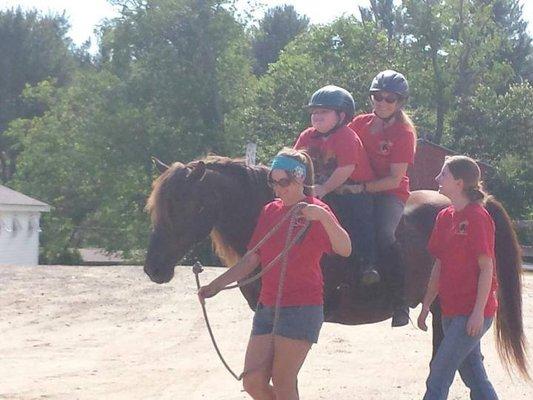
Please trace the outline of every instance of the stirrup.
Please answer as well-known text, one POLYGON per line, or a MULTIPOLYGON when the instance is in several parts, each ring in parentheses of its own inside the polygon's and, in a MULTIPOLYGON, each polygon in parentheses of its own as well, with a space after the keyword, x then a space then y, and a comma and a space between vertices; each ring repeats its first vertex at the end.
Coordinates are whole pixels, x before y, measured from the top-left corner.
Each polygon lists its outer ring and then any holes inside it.
POLYGON ((374 267, 366 269, 361 273, 361 281, 363 284, 367 286, 375 284, 381 281, 381 277, 379 273, 374 267))

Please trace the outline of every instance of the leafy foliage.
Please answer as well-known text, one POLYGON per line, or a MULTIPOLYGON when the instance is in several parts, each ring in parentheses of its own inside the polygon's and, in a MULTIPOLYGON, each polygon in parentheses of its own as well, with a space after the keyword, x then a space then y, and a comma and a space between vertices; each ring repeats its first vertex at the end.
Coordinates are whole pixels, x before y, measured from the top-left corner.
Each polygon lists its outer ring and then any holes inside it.
MULTIPOLYGON (((515 217, 532 218, 533 172, 531 165, 533 129, 532 47, 518 0, 405 0, 400 4, 387 0, 371 0, 369 8, 361 8, 361 19, 346 16, 326 25, 308 26, 308 20, 287 6, 270 10, 253 33, 237 13, 233 0, 112 0, 122 7, 121 15, 100 28, 100 54, 90 58, 84 48, 74 49, 66 35, 68 23, 63 16, 49 17, 15 11, 0 13, 0 34, 11 39, 2 42, 3 56, 0 62, 0 142, 4 165, 16 160, 18 169, 8 184, 53 206, 53 211, 44 216, 42 262, 77 262, 79 255, 74 248, 90 245, 133 253, 145 247, 150 224, 143 209, 154 175, 150 158, 153 154, 165 161, 189 161, 210 151, 229 156, 242 156, 246 142, 257 142, 259 160, 265 162, 283 146, 291 145, 310 121, 305 107, 312 92, 329 83, 347 88, 354 95, 359 113, 369 111, 368 86, 378 71, 391 68, 403 72, 409 80, 412 94, 407 107, 421 135, 483 160, 496 169, 499 178, 491 181, 490 189, 504 202, 515 217)), ((205 245, 194 256, 210 257, 205 245)))
POLYGON ((31 102, 24 102, 21 97, 22 92, 26 85, 34 85, 43 80, 53 78, 60 87, 67 83, 75 67, 75 56, 70 50, 71 44, 70 40, 66 35, 69 25, 65 15, 52 15, 44 16, 36 11, 24 12, 20 9, 13 9, 0 12, 0 71, 0 179, 4 182, 10 179, 15 170, 17 153, 11 146, 16 145, 3 134, 9 122, 17 118, 27 118, 41 114, 44 110, 42 104, 31 102))
POLYGON ((263 18, 259 23, 258 28, 253 31, 252 49, 255 60, 254 67, 254 73, 258 75, 264 74, 268 70, 268 65, 277 61, 280 53, 286 46, 291 41, 298 35, 306 30, 309 24, 309 17, 298 15, 293 6, 287 5, 282 5, 267 10, 263 18))

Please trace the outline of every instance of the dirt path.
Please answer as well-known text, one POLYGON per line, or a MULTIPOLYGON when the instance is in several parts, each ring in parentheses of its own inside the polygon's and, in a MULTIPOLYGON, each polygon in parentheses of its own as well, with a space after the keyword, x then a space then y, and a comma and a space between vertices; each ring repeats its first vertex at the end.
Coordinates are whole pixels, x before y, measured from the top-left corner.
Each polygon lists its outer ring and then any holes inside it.
MULTIPOLYGON (((0 267, 0 399, 134 399, 235 400, 248 398, 241 390, 241 386, 224 370, 211 346, 196 297, 194 278, 189 268, 177 268, 176 276, 170 284, 159 286, 148 281, 140 267, 6 267, 0 267)), ((378 324, 354 327, 325 324, 318 345, 314 347, 300 375, 300 391, 302 399, 319 399, 412 400, 422 398, 430 353, 431 334, 418 331, 413 326, 392 330, 388 321, 378 324)), ((239 294, 226 292, 208 302, 208 310, 221 347, 230 364, 240 373, 252 315, 239 294)), ((508 376, 497 358, 492 334, 488 334, 483 342, 487 369, 502 400, 533 399, 533 386, 508 376)), ((533 343, 533 274, 525 277, 524 311, 526 334, 533 343)), ((468 395, 458 378, 453 386, 449 399, 467 399, 468 395)), ((205 282, 222 271, 208 268, 201 278, 205 282)), ((419 314, 417 310, 412 313, 413 320, 419 314)))

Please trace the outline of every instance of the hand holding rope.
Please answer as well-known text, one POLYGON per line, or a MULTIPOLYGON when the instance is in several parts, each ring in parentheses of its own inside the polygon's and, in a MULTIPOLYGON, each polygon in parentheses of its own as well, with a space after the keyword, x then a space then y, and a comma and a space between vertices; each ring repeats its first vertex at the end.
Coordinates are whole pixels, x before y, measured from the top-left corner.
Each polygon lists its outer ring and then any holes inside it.
MULTIPOLYGON (((281 268, 275 310, 272 333, 276 331, 279 318, 279 311, 281 303, 282 292, 284 284, 288 258, 288 254, 291 248, 302 239, 310 226, 310 221, 306 221, 305 224, 291 240, 292 234, 296 225, 296 222, 302 209, 308 206, 308 203, 300 202, 293 207, 256 245, 243 256, 244 258, 253 253, 263 245, 281 226, 286 220, 290 218, 289 228, 288 229, 284 249, 273 260, 252 277, 233 285, 228 285, 220 290, 227 290, 242 287, 255 281, 260 278, 267 272, 281 259, 281 268)), ((205 302, 200 301, 205 322, 212 342, 217 354, 225 367, 232 376, 239 382, 248 371, 243 371, 239 376, 231 369, 220 352, 210 325, 206 309, 205 302)), ((198 291, 201 286, 200 284, 199 275, 203 270, 202 263, 196 262, 193 267, 198 291)))

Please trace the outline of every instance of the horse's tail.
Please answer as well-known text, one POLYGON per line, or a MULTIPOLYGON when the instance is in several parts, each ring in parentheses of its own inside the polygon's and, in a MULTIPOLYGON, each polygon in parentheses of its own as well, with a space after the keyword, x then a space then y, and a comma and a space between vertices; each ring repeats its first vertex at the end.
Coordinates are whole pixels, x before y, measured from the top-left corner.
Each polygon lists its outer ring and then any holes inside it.
POLYGON ((495 223, 495 249, 497 278, 499 285, 498 296, 499 308, 496 318, 496 325, 497 347, 499 355, 507 368, 514 364, 524 378, 531 380, 528 370, 528 366, 526 346, 526 339, 524 334, 522 314, 522 275, 521 250, 510 217, 500 202, 490 197, 486 204, 486 209, 492 217, 495 223))

